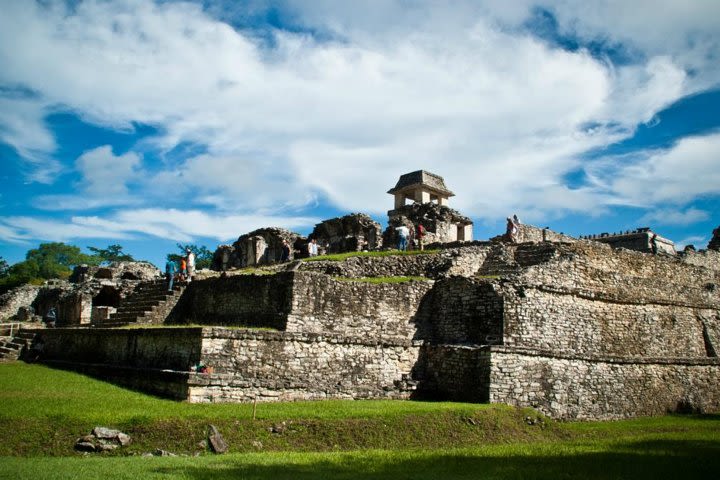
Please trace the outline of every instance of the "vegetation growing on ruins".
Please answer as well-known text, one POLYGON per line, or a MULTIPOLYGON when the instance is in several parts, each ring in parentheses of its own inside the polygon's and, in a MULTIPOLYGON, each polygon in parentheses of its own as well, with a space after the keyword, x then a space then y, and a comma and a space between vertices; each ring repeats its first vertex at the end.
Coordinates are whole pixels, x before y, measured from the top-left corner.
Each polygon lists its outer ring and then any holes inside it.
POLYGON ((613 422, 555 423, 528 409, 522 410, 499 405, 387 401, 336 401, 259 404, 253 421, 251 404, 190 404, 165 400, 123 389, 73 373, 53 370, 42 366, 12 363, 0 365, 0 427, 5 434, 0 449, 2 473, 10 478, 255 478, 259 479, 302 478, 518 478, 556 479, 561 478, 715 478, 720 472, 720 415, 659 417, 613 422), (72 444, 97 425, 119 428, 132 436, 134 442, 119 453, 83 455, 73 452, 72 444), (229 455, 193 457, 210 423, 217 426, 230 446, 229 455), (170 458, 143 458, 136 455, 160 449, 190 456, 170 458))
POLYGON ((411 281, 429 281, 428 277, 418 276, 396 276, 374 277, 360 277, 356 278, 348 277, 341 277, 337 276, 333 279, 340 281, 349 282, 357 282, 377 284, 394 283, 403 283, 411 281))
POLYGON ((335 254, 325 255, 303 259, 304 262, 321 261, 342 261, 352 257, 376 257, 417 255, 434 254, 438 253, 441 250, 435 249, 430 250, 410 250, 406 251, 394 250, 370 251, 350 252, 335 254))

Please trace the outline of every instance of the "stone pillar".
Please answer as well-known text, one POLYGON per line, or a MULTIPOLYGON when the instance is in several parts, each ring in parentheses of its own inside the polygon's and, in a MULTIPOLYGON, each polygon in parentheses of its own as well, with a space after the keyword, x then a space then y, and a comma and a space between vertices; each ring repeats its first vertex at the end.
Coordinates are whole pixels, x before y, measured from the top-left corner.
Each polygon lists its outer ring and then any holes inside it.
POLYGON ((447 206, 448 202, 448 197, 438 196, 438 205, 445 206, 447 206))
POLYGON ((415 201, 421 204, 430 202, 430 194, 429 192, 422 189, 417 189, 414 193, 414 197, 415 201))
POLYGON ((400 208, 404 206, 405 198, 404 194, 400 193, 395 193, 394 196, 395 199, 394 204, 394 208, 396 209, 400 208))

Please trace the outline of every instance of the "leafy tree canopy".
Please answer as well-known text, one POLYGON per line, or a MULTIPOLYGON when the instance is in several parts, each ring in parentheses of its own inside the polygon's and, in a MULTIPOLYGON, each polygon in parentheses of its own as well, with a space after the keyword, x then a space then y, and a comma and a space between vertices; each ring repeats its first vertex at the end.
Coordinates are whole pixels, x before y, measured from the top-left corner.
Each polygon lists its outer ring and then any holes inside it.
POLYGON ((72 267, 81 264, 97 265, 102 261, 99 257, 82 253, 79 247, 74 246, 59 242, 41 244, 38 248, 29 250, 26 254, 26 260, 17 263, 9 267, 6 275, 0 277, 0 293, 26 283, 41 284, 46 280, 56 278, 67 278, 72 272, 72 267))
POLYGON ((104 249, 88 246, 87 248, 97 257, 101 258, 101 263, 106 264, 123 261, 134 261, 134 258, 130 255, 123 252, 123 246, 116 244, 110 245, 104 249))
POLYGON ((36 262, 39 268, 39 276, 44 279, 59 278, 67 278, 72 271, 71 267, 82 264, 97 265, 102 261, 96 256, 82 253, 79 247, 58 242, 41 244, 37 249, 29 250, 26 255, 26 260, 32 260, 36 262))

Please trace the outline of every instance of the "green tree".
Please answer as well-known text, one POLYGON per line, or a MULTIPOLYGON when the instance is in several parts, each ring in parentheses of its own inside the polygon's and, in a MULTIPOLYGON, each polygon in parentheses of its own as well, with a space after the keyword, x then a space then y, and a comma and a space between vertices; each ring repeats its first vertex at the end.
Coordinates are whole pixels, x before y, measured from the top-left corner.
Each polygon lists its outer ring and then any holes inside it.
POLYGON ((28 283, 41 284, 46 280, 56 278, 68 278, 72 271, 72 267, 81 264, 97 265, 102 261, 99 257, 82 253, 79 247, 58 242, 40 244, 38 248, 29 250, 26 254, 26 260, 17 263, 7 268, 6 275, 0 277, 0 292, 4 292, 20 285, 28 283))
POLYGON ((117 244, 113 244, 104 249, 88 246, 87 248, 97 257, 101 258, 101 263, 106 264, 123 261, 134 261, 134 258, 130 255, 123 252, 123 247, 117 244))
POLYGON ((26 256, 26 260, 32 260, 36 262, 39 268, 39 276, 44 279, 59 278, 67 278, 72 272, 72 267, 82 264, 97 265, 102 261, 95 256, 82 253, 79 247, 59 242, 41 244, 37 249, 33 249, 27 252, 26 256))
POLYGON ((196 260, 196 269, 210 268, 213 256, 213 252, 209 250, 204 246, 199 246, 192 244, 185 245, 178 243, 177 246, 181 253, 179 254, 171 253, 167 255, 167 260, 170 261, 179 262, 186 254, 187 249, 189 249, 195 254, 196 260))

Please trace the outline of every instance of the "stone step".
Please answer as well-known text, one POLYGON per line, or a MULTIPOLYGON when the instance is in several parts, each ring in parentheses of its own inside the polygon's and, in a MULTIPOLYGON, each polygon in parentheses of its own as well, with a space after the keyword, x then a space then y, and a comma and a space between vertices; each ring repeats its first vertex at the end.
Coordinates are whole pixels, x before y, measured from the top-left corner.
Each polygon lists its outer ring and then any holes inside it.
POLYGON ((30 341, 34 339, 36 335, 34 332, 25 330, 21 330, 15 335, 15 339, 16 338, 27 340, 31 340, 30 341))
POLYGON ((9 348, 5 346, 0 346, 0 354, 3 358, 7 358, 10 356, 17 356, 15 357, 16 359, 20 352, 18 349, 9 348))

